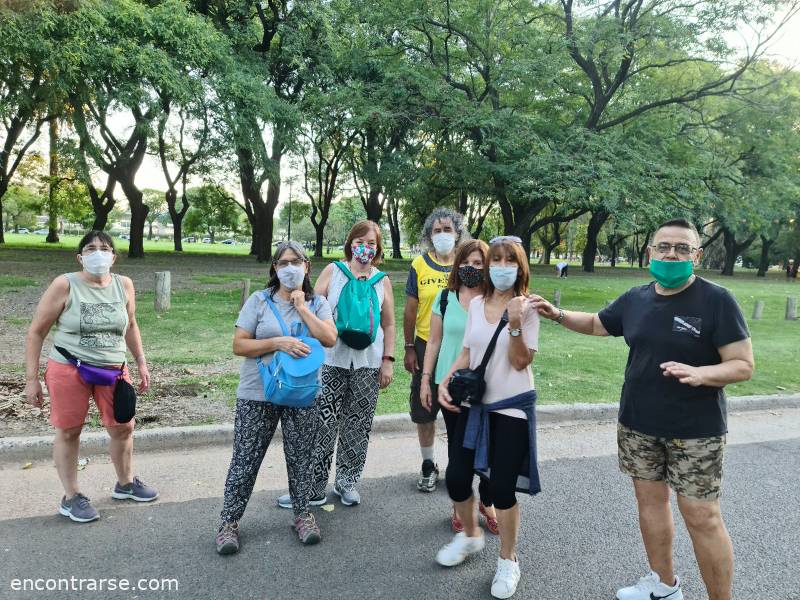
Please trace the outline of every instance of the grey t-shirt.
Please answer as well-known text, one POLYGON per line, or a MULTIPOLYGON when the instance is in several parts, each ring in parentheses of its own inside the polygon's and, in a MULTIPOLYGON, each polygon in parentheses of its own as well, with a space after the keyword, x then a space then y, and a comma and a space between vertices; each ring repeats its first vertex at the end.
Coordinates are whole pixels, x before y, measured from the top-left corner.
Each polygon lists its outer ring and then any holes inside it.
MULTIPOLYGON (((236 321, 235 325, 253 335, 255 339, 264 339, 284 336, 280 325, 270 308, 263 299, 264 289, 252 294, 242 308, 236 321)), ((263 387, 257 363, 255 358, 245 357, 240 369, 240 381, 237 391, 237 398, 246 400, 265 401, 263 387)), ((299 314, 290 301, 283 299, 276 293, 272 299, 287 327, 291 331, 293 322, 302 321, 299 314)), ((313 309, 317 317, 323 321, 332 319, 332 313, 328 302, 323 296, 316 296, 313 302, 313 309)), ((266 365, 272 360, 274 353, 268 353, 262 356, 262 360, 266 365)), ((306 302, 307 306, 311 307, 311 302, 306 302)))

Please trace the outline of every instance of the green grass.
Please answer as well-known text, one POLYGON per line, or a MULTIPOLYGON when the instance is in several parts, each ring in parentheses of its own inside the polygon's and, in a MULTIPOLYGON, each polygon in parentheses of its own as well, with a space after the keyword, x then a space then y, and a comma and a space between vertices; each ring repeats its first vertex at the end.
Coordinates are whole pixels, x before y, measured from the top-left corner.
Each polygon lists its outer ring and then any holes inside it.
POLYGON ((241 273, 224 273, 222 274, 213 274, 197 275, 193 276, 194 281, 201 284, 225 284, 234 282, 238 283, 245 279, 252 278, 251 274, 241 273))
POLYGON ((0 274, 0 291, 8 292, 12 292, 24 287, 29 287, 38 285, 37 281, 33 279, 25 277, 19 277, 14 275, 0 274))

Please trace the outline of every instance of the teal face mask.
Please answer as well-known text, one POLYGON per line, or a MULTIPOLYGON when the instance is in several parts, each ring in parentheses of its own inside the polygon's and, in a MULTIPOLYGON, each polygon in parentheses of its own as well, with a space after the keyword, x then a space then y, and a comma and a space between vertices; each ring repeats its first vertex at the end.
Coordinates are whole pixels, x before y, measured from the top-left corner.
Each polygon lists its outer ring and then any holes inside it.
POLYGON ((649 270, 651 274, 659 284, 665 288, 671 289, 679 287, 685 283, 693 273, 693 261, 666 261, 651 259, 649 270))

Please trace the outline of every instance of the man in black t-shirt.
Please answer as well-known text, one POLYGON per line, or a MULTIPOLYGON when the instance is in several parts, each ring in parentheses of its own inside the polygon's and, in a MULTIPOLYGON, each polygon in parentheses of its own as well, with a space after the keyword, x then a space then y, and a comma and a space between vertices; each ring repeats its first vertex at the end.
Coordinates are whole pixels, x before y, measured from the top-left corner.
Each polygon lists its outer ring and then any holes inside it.
POLYGON ((732 545, 722 518, 719 501, 727 422, 724 385, 750 379, 754 364, 748 329, 738 305, 727 290, 692 274, 702 254, 698 232, 689 221, 678 219, 663 223, 655 232, 649 251, 654 282, 630 289, 598 314, 561 310, 537 295, 528 299, 541 315, 581 334, 623 336, 630 347, 621 397, 618 430, 618 450, 620 470, 632 478, 638 505, 640 527, 651 571, 635 585, 617 590, 617 600, 683 600, 680 582, 673 569, 672 550, 674 527, 670 505, 670 488, 677 493, 678 506, 688 529, 710 600, 730 600, 733 569, 732 545))

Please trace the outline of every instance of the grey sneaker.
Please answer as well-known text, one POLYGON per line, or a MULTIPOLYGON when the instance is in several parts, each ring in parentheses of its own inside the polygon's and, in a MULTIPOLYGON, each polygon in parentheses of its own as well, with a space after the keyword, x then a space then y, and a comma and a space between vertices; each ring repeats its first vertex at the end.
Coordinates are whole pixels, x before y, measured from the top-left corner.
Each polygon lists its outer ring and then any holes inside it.
MULTIPOLYGON (((292 502, 290 494, 284 494, 277 499, 277 503, 279 507, 289 509, 293 508, 292 502)), ((327 503, 327 497, 324 495, 318 498, 309 498, 309 506, 321 506, 327 503)))
POLYGON ((232 523, 223 523, 218 529, 215 540, 217 552, 222 555, 227 555, 239 552, 240 540, 238 522, 232 523))
POLYGON ((427 492, 431 492, 435 491, 439 474, 439 470, 436 464, 431 459, 425 459, 422 464, 420 477, 417 482, 417 487, 419 491, 427 492))
POLYGON ((67 501, 66 496, 62 497, 59 508, 59 514, 69 517, 72 521, 84 523, 93 521, 99 519, 99 514, 96 509, 92 506, 88 497, 80 493, 77 493, 67 501))
POLYGON ((313 515, 307 512, 303 515, 295 517, 292 524, 293 529, 295 529, 302 544, 307 545, 318 544, 321 540, 321 533, 313 515))
POLYGON ((354 489, 345 491, 340 490, 336 484, 334 484, 333 489, 333 493, 340 498, 342 504, 346 506, 352 506, 360 504, 361 500, 358 491, 354 489))
POLYGON ((116 499, 131 499, 140 502, 149 502, 158 498, 159 494, 155 489, 147 485, 136 475, 132 482, 123 487, 117 482, 111 496, 116 499))

